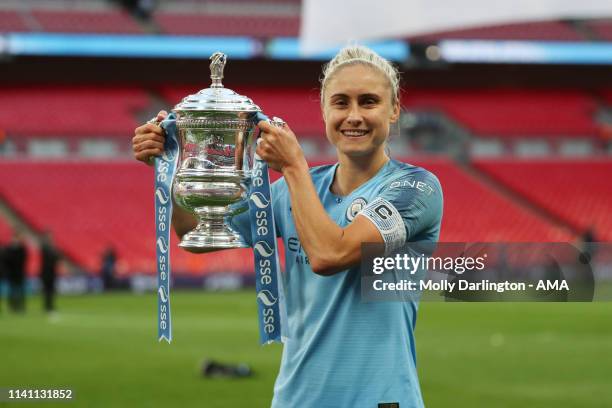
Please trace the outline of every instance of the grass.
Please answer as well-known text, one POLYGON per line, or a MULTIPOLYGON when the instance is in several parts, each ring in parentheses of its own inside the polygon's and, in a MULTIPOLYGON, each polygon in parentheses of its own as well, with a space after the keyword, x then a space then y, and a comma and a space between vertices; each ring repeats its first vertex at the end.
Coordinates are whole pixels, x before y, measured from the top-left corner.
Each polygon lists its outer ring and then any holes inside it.
MULTIPOLYGON (((40 298, 30 299, 28 314, 22 316, 0 313, 0 387, 73 388, 75 400, 67 406, 92 407, 268 407, 281 353, 280 345, 259 347, 254 294, 250 291, 226 293, 173 292, 172 303, 174 340, 171 346, 156 341, 156 296, 119 294, 59 298, 59 313, 53 318, 40 312, 40 298), (206 358, 227 362, 246 362, 253 368, 255 376, 245 379, 205 379, 199 374, 201 362, 206 358)), ((423 393, 427 407, 612 407, 612 303, 425 303, 421 305, 417 327, 418 366, 423 393)), ((35 406, 41 403, 20 403, 19 406, 35 406)), ((45 407, 66 405, 45 402, 45 407)))

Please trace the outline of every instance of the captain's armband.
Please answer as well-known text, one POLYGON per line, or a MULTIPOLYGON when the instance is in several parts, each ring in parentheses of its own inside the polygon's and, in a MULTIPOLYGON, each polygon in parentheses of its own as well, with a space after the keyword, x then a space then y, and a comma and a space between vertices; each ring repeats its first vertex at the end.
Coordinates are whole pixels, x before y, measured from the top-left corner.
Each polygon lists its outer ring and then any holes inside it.
POLYGON ((359 212, 359 214, 364 216, 374 223, 381 234, 385 244, 385 253, 389 254, 395 251, 404 245, 406 240, 406 229, 402 218, 400 214, 393 204, 383 198, 378 197, 359 212))

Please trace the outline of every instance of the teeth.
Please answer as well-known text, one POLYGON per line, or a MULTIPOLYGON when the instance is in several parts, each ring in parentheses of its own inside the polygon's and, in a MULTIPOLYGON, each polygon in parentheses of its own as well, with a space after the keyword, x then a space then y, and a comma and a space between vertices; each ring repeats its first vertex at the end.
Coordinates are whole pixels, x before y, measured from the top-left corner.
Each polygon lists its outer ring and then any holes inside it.
POLYGON ((356 137, 365 135, 367 132, 368 134, 367 130, 345 130, 341 132, 346 136, 351 136, 356 137))

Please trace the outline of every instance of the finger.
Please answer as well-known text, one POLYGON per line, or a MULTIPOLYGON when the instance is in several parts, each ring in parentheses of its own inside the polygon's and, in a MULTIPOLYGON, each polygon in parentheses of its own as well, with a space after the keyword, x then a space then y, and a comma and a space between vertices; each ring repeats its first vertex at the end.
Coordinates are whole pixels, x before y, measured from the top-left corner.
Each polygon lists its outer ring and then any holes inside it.
POLYGON ((134 153, 134 156, 137 160, 142 161, 148 163, 150 158, 159 156, 163 153, 161 149, 157 149, 153 148, 155 149, 149 149, 134 153))
POLYGON ((268 133, 263 133, 260 138, 263 141, 261 142, 267 144, 265 145, 273 144, 275 143, 277 135, 268 133))
POLYGON ((260 138, 257 141, 257 145, 256 152, 263 152, 263 151, 265 144, 264 139, 260 138))
POLYGON ((156 125, 152 123, 145 123, 135 129, 135 134, 155 133, 161 135, 165 134, 164 133, 163 129, 159 126, 156 125))
POLYGON ((150 146, 150 143, 155 143, 157 147, 158 146, 162 148, 163 148, 164 144, 164 141, 151 136, 152 137, 141 138, 137 138, 135 137, 132 142, 132 146, 134 150, 135 149, 142 150, 142 147, 145 147, 150 146))
POLYGON ((269 133, 273 133, 273 132, 278 129, 269 122, 269 121, 265 120, 260 120, 257 125, 263 133, 264 132, 269 133))
POLYGON ((161 121, 165 119, 168 115, 168 113, 164 110, 162 110, 157 114, 156 119, 157 121, 161 121))
POLYGON ((143 143, 133 146, 133 151, 136 152, 144 151, 150 149, 158 149, 161 151, 165 150, 164 149, 163 144, 162 144, 158 142, 145 142, 147 143, 143 143))
POLYGON ((257 156, 258 156, 263 159, 264 154, 262 149, 260 145, 258 145, 256 149, 256 152, 257 156))
POLYGON ((132 139, 132 145, 134 146, 150 140, 163 144, 165 144, 165 137, 157 134, 151 133, 146 133, 148 134, 135 135, 132 139))
POLYGON ((293 132, 289 125, 285 122, 282 126, 282 129, 288 132, 294 133, 293 132))
POLYGON ((141 143, 134 145, 133 146, 133 150, 136 152, 143 151, 149 149, 158 149, 163 150, 164 147, 162 143, 156 141, 148 140, 141 143))
POLYGON ((165 137, 162 135, 155 133, 148 133, 144 134, 139 134, 134 136, 131 143, 135 144, 140 143, 147 140, 153 140, 161 143, 165 143, 165 137))
POLYGON ((267 141, 265 139, 259 138, 261 139, 258 139, 256 151, 260 153, 260 157, 266 156, 266 157, 270 155, 272 150, 271 148, 271 144, 267 141))
POLYGON ((268 120, 262 120, 256 125, 260 128, 261 132, 261 136, 265 136, 265 134, 283 135, 286 133, 294 134, 291 129, 285 122, 275 124, 271 124, 268 120))

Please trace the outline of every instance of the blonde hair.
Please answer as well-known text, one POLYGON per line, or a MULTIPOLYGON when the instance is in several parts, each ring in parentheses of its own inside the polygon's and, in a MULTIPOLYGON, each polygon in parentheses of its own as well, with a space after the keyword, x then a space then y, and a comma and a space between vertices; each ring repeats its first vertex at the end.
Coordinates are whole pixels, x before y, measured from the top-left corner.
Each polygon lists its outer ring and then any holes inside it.
POLYGON ((320 90, 321 105, 323 105, 326 86, 332 76, 342 67, 360 64, 372 66, 384 74, 388 81, 392 92, 392 104, 399 100, 399 91, 400 75, 398 70, 387 60, 369 48, 364 46, 347 46, 339 51, 337 55, 324 66, 321 81, 321 92, 320 90))

